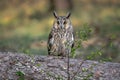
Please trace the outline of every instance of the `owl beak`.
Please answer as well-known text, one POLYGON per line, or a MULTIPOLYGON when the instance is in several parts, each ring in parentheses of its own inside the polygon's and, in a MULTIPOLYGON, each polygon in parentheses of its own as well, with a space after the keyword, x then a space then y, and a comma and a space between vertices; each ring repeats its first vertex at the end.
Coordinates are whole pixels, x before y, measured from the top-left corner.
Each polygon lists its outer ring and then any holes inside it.
POLYGON ((64 25, 61 25, 61 29, 64 29, 64 25))

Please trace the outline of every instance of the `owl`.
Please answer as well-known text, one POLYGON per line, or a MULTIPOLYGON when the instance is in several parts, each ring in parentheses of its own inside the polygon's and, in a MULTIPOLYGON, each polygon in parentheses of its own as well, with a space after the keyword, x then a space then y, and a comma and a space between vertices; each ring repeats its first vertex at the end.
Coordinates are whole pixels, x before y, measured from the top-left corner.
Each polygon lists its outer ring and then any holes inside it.
POLYGON ((66 16, 58 16, 56 12, 54 10, 53 14, 55 18, 53 25, 53 26, 49 35, 48 40, 47 46, 48 48, 48 55, 63 56, 68 56, 66 55, 70 53, 72 48, 73 48, 74 44, 74 38, 73 29, 70 19, 70 15, 72 15, 68 12, 66 16))

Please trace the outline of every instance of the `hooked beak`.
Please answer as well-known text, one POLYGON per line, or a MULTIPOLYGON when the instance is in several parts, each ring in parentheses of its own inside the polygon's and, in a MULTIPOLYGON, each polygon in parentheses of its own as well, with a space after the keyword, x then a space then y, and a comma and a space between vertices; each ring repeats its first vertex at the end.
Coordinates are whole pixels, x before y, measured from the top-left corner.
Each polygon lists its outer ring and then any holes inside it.
POLYGON ((64 25, 61 25, 61 29, 64 29, 64 25))

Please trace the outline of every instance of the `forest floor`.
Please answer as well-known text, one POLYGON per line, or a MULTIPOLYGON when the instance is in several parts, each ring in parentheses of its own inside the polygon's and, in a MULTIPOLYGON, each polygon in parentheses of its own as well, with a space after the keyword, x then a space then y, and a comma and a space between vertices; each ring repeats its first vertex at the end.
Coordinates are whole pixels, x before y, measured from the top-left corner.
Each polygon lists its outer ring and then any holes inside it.
MULTIPOLYGON (((63 57, 63 58, 55 56, 45 56, 31 55, 21 54, 9 52, 0 52, 0 80, 67 80, 67 58, 63 57)), ((120 80, 120 63, 104 62, 99 62, 95 61, 85 60, 84 61, 80 59, 70 59, 70 69, 69 67, 70 76, 71 80, 120 80)))

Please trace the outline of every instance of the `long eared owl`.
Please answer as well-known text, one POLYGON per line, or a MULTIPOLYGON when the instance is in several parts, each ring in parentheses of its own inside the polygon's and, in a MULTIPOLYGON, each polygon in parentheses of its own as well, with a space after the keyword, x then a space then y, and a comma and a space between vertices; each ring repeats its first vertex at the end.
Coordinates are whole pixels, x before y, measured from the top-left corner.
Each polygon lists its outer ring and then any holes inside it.
POLYGON ((48 47, 47 45, 48 49, 48 54, 51 55, 66 56, 68 52, 69 54, 71 51, 71 49, 74 45, 74 41, 73 28, 71 22, 69 18, 70 17, 70 13, 66 13, 68 14, 65 16, 58 16, 56 12, 54 10, 53 14, 55 18, 55 20, 53 24, 53 27, 49 35, 48 42, 48 47))

